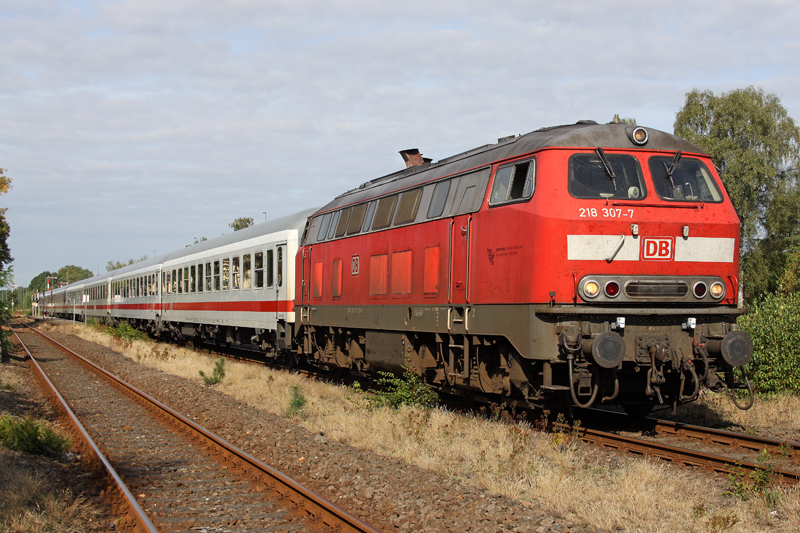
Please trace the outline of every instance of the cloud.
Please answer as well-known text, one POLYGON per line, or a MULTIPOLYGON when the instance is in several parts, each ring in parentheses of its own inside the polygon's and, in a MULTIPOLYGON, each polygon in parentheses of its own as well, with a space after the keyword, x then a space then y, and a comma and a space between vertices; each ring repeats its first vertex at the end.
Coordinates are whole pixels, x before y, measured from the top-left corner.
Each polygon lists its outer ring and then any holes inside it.
POLYGON ((627 0, 589 4, 582 2, 463 2, 269 1, 79 1, 57 2, 8 0, 0 10, 0 117, 0 164, 15 182, 6 198, 18 282, 71 263, 93 268, 115 261, 181 247, 201 236, 211 237, 229 231, 228 223, 239 216, 276 217, 327 201, 344 191, 402 167, 397 151, 415 146, 434 160, 493 141, 502 136, 582 119, 610 120, 615 112, 668 132, 686 92, 696 87, 719 92, 755 84, 779 95, 792 116, 798 116, 800 105, 796 87, 798 42, 793 36, 800 18, 800 8, 789 2, 681 2, 653 7, 627 0))

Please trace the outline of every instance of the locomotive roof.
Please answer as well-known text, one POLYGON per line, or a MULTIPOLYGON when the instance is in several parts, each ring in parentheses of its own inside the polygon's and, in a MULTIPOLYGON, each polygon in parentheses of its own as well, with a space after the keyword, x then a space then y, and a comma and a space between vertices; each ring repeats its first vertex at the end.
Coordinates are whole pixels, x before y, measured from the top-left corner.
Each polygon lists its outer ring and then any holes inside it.
POLYGON ((547 127, 526 134, 500 139, 497 144, 486 145, 431 163, 429 162, 368 181, 357 188, 342 194, 319 210, 320 213, 359 202, 443 177, 482 167, 497 161, 551 147, 570 147, 640 149, 687 152, 705 154, 701 148, 677 136, 656 129, 646 128, 650 139, 645 146, 636 146, 630 139, 628 132, 637 126, 621 123, 599 124, 593 121, 581 121, 575 124, 547 127))

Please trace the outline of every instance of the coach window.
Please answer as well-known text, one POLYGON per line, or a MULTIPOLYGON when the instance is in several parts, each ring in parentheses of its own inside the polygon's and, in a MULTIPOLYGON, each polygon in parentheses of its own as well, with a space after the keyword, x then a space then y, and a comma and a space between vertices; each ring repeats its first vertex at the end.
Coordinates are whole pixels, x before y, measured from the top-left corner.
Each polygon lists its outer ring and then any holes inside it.
POLYGON ((333 238, 335 231, 336 231, 341 214, 341 211, 338 211, 333 214, 333 218, 332 218, 330 227, 327 235, 327 239, 333 238))
POLYGON ((342 273, 342 262, 340 258, 338 258, 333 261, 332 268, 332 289, 331 293, 333 298, 337 299, 341 297, 342 273))
POLYGON ((204 277, 203 264, 201 263, 197 265, 197 292, 203 292, 204 282, 204 277))
POLYGON ((427 214, 427 218, 435 218, 442 215, 446 202, 452 181, 453 180, 448 180, 436 184, 433 193, 430 205, 427 214))
POLYGON ((212 263, 208 262, 205 265, 205 277, 206 281, 205 290, 207 292, 211 292, 213 287, 212 280, 213 276, 212 269, 212 263))
POLYGON ((263 288, 264 284, 264 273, 263 256, 263 252, 256 252, 254 255, 254 288, 259 289, 263 288))
POLYGON ((617 154, 608 154, 599 149, 592 153, 573 154, 569 159, 568 180, 568 191, 573 197, 581 199, 610 199, 641 200, 647 196, 647 191, 642 177, 641 168, 637 159, 629 155, 617 154))
POLYGON ((172 274, 172 293, 175 294, 178 292, 177 287, 178 278, 177 275, 177 271, 173 269, 172 274))
POLYGON ((242 288, 245 290, 249 290, 251 287, 251 254, 245 254, 243 257, 242 280, 242 288))
POLYGON ((395 226, 409 223, 414 221, 417 211, 422 193, 422 189, 415 189, 417 190, 408 191, 402 194, 394 223, 395 226))
POLYGON ((190 282, 189 277, 189 267, 184 267, 183 270, 183 292, 188 294, 189 290, 189 286, 190 282))
POLYGON ((347 227, 347 235, 358 234, 361 230, 367 209, 367 204, 363 203, 352 208, 349 221, 347 227))
POLYGON ((178 274, 177 281, 177 293, 179 294, 183 293, 183 270, 184 269, 181 268, 177 269, 178 274))
POLYGON ((535 185, 535 160, 530 160, 499 168, 495 174, 495 177, 490 198, 490 205, 497 205, 527 199, 532 196, 535 185))
POLYGON ((277 250, 277 283, 278 287, 282 287, 283 269, 283 248, 279 246, 277 250))
POLYGON ((321 241, 325 240, 328 230, 332 215, 333 214, 329 213, 324 215, 320 224, 320 228, 317 235, 317 241, 321 241))
POLYGON ((214 280, 214 291, 219 291, 221 287, 220 280, 220 261, 214 261, 214 274, 213 272, 214 280))
POLYGON ((196 291, 196 279, 197 281, 196 274, 196 267, 197 266, 193 265, 190 268, 190 284, 189 288, 191 293, 195 293, 196 291))
POLYGON ((232 258, 232 290, 240 290, 240 258, 237 256, 232 258))
POLYGON ((373 231, 385 228, 390 225, 397 201, 397 195, 392 195, 392 196, 381 199, 378 204, 374 220, 372 226, 373 231))
POLYGON ((222 260, 222 290, 228 291, 230 287, 230 261, 229 257, 222 260))
POLYGON ((362 231, 369 231, 372 223, 373 217, 377 203, 377 201, 373 201, 368 204, 367 208, 367 212, 365 217, 362 231))
POLYGON ((268 250, 266 258, 266 268, 267 276, 266 285, 270 287, 273 286, 274 280, 274 270, 273 268, 274 254, 273 250, 268 250))

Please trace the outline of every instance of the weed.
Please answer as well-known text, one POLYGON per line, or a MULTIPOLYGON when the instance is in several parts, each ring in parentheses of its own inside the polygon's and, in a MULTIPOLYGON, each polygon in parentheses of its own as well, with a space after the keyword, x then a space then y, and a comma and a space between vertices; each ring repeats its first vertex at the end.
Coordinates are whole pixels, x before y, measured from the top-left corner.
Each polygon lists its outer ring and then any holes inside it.
POLYGON ((570 427, 563 413, 559 413, 553 426, 553 432, 551 438, 551 444, 555 447, 562 450, 566 450, 582 441, 581 436, 582 432, 581 427, 581 421, 575 420, 570 427))
POLYGON ((165 361, 175 356, 169 351, 168 346, 164 345, 162 350, 159 349, 158 344, 153 344, 150 355, 151 356, 156 359, 165 361))
POLYGON ((14 390, 17 386, 17 384, 10 383, 4 384, 0 383, 0 390, 14 390))
POLYGON ((693 515, 695 519, 703 518, 706 514, 706 509, 704 504, 698 504, 693 507, 693 515))
POLYGON ((0 443, 10 449, 27 453, 52 457, 58 457, 72 446, 70 439, 61 436, 43 425, 42 421, 38 421, 30 417, 21 420, 11 416, 1 416, 0 421, 0 443))
POLYGON ((746 500, 755 495, 763 495, 768 503, 772 501, 776 503, 777 494, 772 494, 772 478, 774 471, 769 453, 765 449, 760 452, 757 462, 759 467, 746 474, 741 466, 737 466, 736 470, 728 474, 728 480, 731 486, 731 490, 724 493, 729 496, 733 496, 743 500, 746 500))
POLYGON ((215 365, 212 373, 209 377, 201 370, 198 372, 203 379, 205 384, 210 386, 218 384, 225 376, 225 372, 224 368, 225 362, 225 357, 220 357, 215 363, 215 365))
POLYGON ((713 516, 707 523, 707 526, 710 533, 720 533, 732 529, 734 525, 739 522, 739 518, 734 511, 729 511, 729 512, 713 516))
POLYGON ((404 405, 424 408, 428 408, 438 403, 439 399, 438 394, 430 388, 409 368, 404 365, 402 377, 397 376, 389 372, 378 372, 380 377, 375 380, 378 385, 383 387, 383 390, 369 390, 376 395, 370 401, 372 406, 377 407, 387 406, 396 409, 404 405))
POLYGON ((287 418, 298 418, 296 417, 304 418, 304 413, 303 408, 307 402, 298 385, 293 385, 291 388, 291 396, 288 409, 286 411, 284 416, 287 418))

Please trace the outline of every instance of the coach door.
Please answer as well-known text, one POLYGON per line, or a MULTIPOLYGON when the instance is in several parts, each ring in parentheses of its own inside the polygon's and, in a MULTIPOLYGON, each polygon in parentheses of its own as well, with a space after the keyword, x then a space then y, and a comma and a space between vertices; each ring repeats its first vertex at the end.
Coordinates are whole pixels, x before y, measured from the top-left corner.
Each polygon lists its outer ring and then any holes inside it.
POLYGON ((274 291, 276 314, 275 316, 276 320, 286 320, 286 306, 281 303, 289 298, 289 296, 286 291, 285 280, 286 257, 285 259, 286 242, 277 245, 275 252, 275 270, 276 274, 274 282, 274 291))
POLYGON ((469 302, 469 256, 472 215, 462 215, 451 218, 450 239, 450 281, 448 299, 450 304, 464 304, 469 302))

